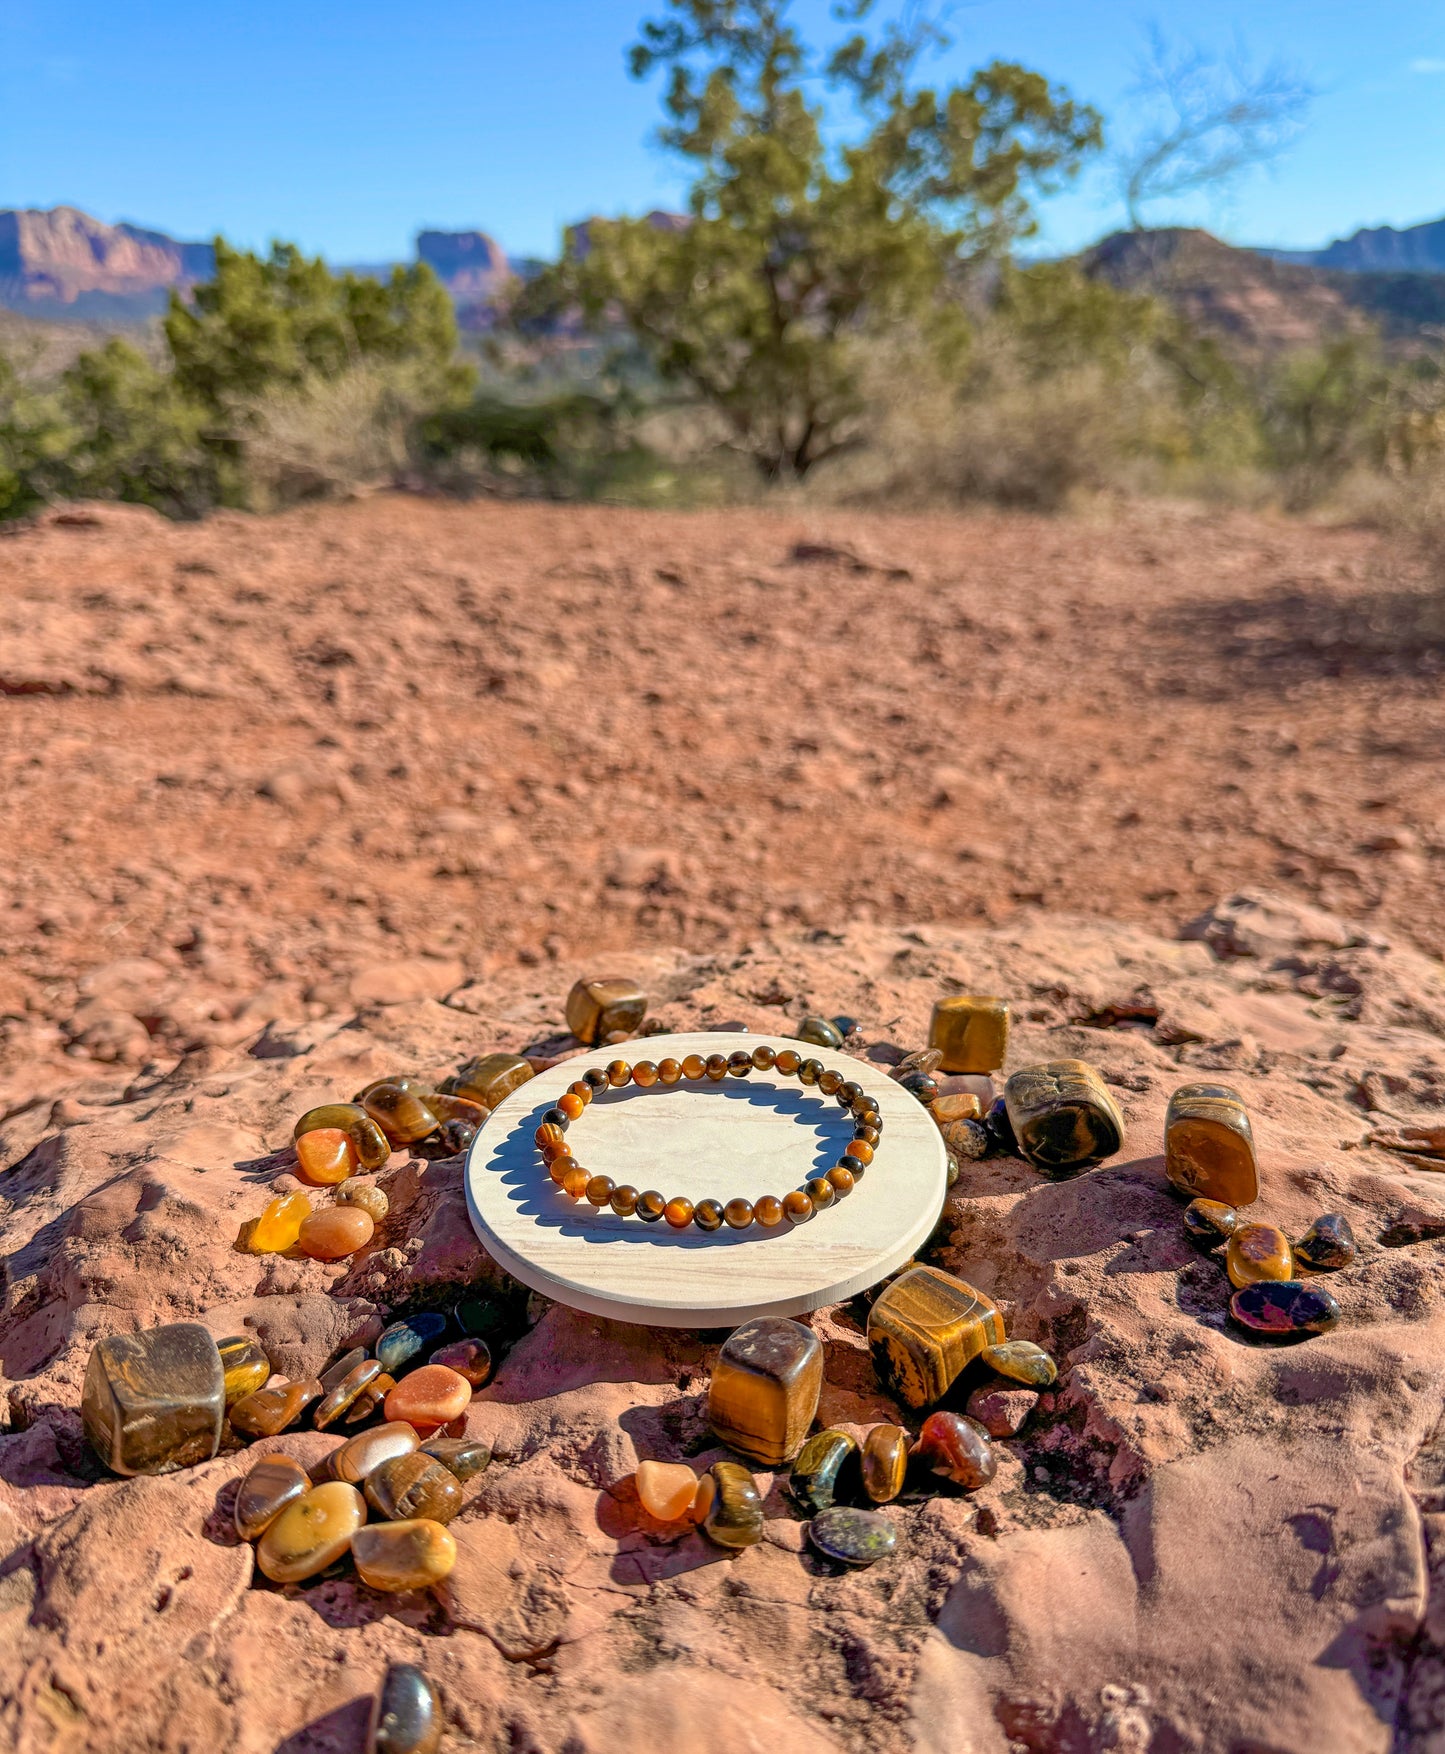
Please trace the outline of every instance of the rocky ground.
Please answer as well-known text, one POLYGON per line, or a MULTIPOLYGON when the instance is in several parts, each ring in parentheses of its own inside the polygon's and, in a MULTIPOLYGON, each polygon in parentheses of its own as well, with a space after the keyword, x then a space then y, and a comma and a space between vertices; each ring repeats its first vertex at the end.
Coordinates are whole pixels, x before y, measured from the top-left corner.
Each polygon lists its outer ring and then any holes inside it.
MULTIPOLYGON (((386 1659, 420 1661, 443 1689, 452 1746, 513 1754, 926 1750, 986 1754, 1445 1750, 1445 1437, 1445 1177, 1379 1141, 1438 1123, 1445 1072, 1445 991, 1436 861, 1445 851, 1434 611, 1424 580, 1370 536, 1163 514, 1100 529, 1024 520, 836 520, 453 507, 394 501, 175 529, 128 510, 73 514, 1 541, 5 914, 0 917, 0 1253, 0 1744, 32 1754, 352 1752, 386 1659), (478 1049, 542 1047, 574 977, 606 966, 644 978, 667 1025, 782 1031, 809 1009, 861 1018, 869 1051, 919 1043, 938 990, 964 984, 1010 996, 1017 1024, 1009 1063, 1076 1053, 1101 1067, 1129 1122, 1120 1158, 1063 1185, 997 1160, 965 1170, 927 1256, 997 1296, 1013 1335, 1041 1341, 1062 1365, 987 1489, 898 1506, 899 1556, 841 1577, 810 1557, 775 1486, 765 1542, 735 1558, 646 1519, 624 1481, 639 1457, 711 1459, 702 1408, 716 1336, 626 1330, 533 1301, 467 1425, 497 1451, 456 1524, 459 1568, 434 1598, 383 1597, 347 1576, 300 1588, 266 1584, 228 1530, 239 1453, 164 1479, 102 1480, 79 1439, 80 1378, 95 1337, 171 1319, 257 1334, 286 1375, 314 1371, 399 1309, 504 1289, 468 1229, 458 1161, 391 1160, 392 1212, 371 1251, 346 1264, 248 1256, 231 1242, 281 1173, 294 1114, 397 1066, 434 1076, 478 1049), (1362 1256, 1334 1281, 1342 1327, 1296 1348, 1249 1346, 1227 1324, 1223 1271, 1185 1241, 1158 1154, 1168 1092, 1206 1071, 1239 1085, 1257 1118, 1267 1216, 1297 1234, 1322 1209, 1349 1215, 1362 1256)), ((857 1428, 887 1417, 852 1304, 813 1317, 829 1358, 824 1416, 857 1428)), ((311 1463, 335 1441, 311 1432, 270 1441, 311 1463)))

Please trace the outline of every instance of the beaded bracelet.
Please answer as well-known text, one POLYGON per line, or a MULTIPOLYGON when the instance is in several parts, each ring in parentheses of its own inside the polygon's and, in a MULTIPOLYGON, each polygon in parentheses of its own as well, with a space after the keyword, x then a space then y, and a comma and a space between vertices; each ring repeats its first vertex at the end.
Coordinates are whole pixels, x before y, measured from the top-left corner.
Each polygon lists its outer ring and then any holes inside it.
POLYGON ((882 1118, 872 1098, 856 1083, 812 1058, 805 1059, 793 1050, 760 1045, 755 1050, 705 1056, 697 1054, 631 1065, 620 1059, 584 1073, 544 1115, 534 1137, 553 1181, 572 1198, 650 1223, 662 1219, 679 1231, 691 1224, 708 1233, 724 1225, 742 1231, 754 1223, 771 1229, 786 1219, 796 1226, 849 1193, 872 1160, 881 1136, 882 1118), (607 1175, 590 1175, 570 1152, 565 1133, 599 1091, 633 1083, 641 1087, 746 1077, 752 1071, 774 1069, 834 1098, 854 1119, 855 1135, 836 1167, 780 1198, 768 1194, 753 1202, 743 1198, 694 1202, 681 1195, 667 1200, 659 1192, 615 1184, 607 1175))

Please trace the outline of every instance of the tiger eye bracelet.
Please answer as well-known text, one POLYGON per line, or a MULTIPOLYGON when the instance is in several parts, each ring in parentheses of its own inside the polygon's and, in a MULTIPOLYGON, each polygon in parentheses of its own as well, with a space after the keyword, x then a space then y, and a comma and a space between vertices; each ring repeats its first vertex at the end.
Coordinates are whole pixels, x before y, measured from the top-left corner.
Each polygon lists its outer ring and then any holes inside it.
POLYGON ((755 1223, 768 1230, 785 1221, 797 1226, 851 1192, 872 1161, 881 1136, 882 1118, 872 1098, 854 1081, 793 1050, 761 1045, 753 1050, 630 1064, 620 1059, 584 1073, 544 1115, 534 1136, 552 1180, 574 1199, 649 1223, 662 1219, 679 1231, 692 1225, 708 1233, 724 1226, 741 1231, 755 1223), (565 1135, 599 1092, 631 1083, 643 1088, 746 1077, 754 1070, 775 1070, 832 1097, 853 1119, 856 1134, 835 1167, 780 1198, 767 1194, 754 1201, 742 1198, 693 1202, 682 1195, 668 1199, 654 1190, 641 1191, 603 1175, 591 1175, 572 1155, 565 1135))

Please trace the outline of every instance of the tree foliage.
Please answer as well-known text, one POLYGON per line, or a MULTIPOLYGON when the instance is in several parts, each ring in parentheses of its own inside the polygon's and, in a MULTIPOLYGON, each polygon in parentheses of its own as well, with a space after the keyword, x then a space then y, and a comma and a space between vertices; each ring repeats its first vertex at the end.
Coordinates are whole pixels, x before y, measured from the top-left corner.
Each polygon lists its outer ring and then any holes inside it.
POLYGON ((851 31, 824 57, 811 52, 789 19, 790 0, 670 0, 667 15, 644 23, 630 59, 635 77, 666 74, 664 144, 692 166, 689 223, 669 230, 643 220, 594 221, 573 237, 561 264, 535 284, 520 308, 521 319, 571 306, 597 328, 621 318, 664 378, 684 385, 721 415, 732 441, 770 479, 799 475, 862 440, 864 413, 858 354, 870 338, 903 322, 926 329, 944 351, 961 341, 962 317, 955 293, 960 270, 1033 230, 1032 199, 1073 172, 1102 139, 1099 116, 1029 69, 1000 61, 940 90, 916 81, 921 58, 948 41, 935 19, 915 13, 868 33, 875 0, 847 0, 835 10, 851 31), (851 126, 840 135, 808 92, 816 79, 844 100, 851 126))

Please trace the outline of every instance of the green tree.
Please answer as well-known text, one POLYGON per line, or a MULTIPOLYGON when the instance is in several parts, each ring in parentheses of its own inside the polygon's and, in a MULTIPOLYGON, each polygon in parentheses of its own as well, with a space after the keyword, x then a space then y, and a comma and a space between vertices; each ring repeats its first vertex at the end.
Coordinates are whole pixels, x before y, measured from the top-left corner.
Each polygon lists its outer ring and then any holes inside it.
POLYGON ((67 498, 112 498, 151 506, 172 516, 196 516, 222 498, 222 464, 203 441, 208 412, 181 389, 173 374, 159 369, 132 345, 114 337, 99 350, 82 353, 61 378, 61 403, 69 422, 70 440, 65 459, 63 496, 67 498))
POLYGON ((666 230, 643 220, 593 221, 519 303, 519 320, 578 307, 593 328, 624 323, 663 378, 682 385, 722 416, 732 441, 769 480, 798 476, 865 439, 860 353, 870 338, 903 325, 914 327, 944 356, 960 346, 965 330, 957 289, 962 269, 1031 233, 1033 197, 1073 173, 1102 137, 1099 116, 1029 69, 1002 61, 980 69, 965 83, 940 90, 914 82, 921 57, 948 40, 927 17, 866 31, 875 0, 843 0, 835 14, 855 29, 824 58, 811 53, 789 19, 790 0, 668 0, 668 15, 644 23, 630 59, 634 77, 667 71, 663 143, 693 165, 689 224, 666 230), (806 89, 817 78, 843 97, 853 127, 841 139, 806 89))

